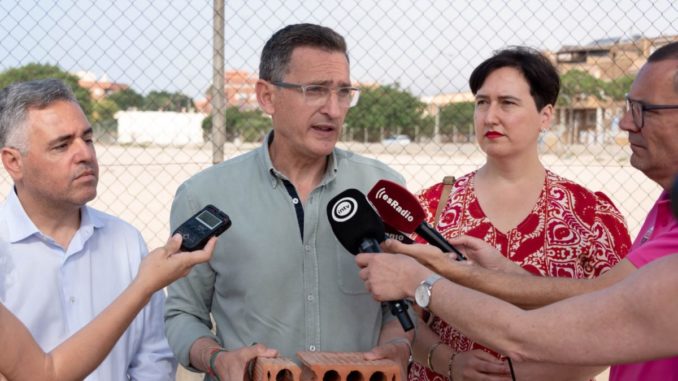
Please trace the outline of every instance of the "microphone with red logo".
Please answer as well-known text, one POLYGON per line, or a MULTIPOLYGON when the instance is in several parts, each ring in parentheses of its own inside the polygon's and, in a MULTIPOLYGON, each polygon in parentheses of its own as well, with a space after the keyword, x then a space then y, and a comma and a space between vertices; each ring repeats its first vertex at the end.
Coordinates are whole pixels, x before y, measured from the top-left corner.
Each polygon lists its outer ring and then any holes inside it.
POLYGON ((410 233, 415 232, 429 243, 439 248, 444 252, 453 252, 457 254, 457 260, 466 260, 466 257, 457 249, 453 246, 436 230, 425 221, 425 212, 419 203, 416 197, 410 193, 407 189, 396 183, 382 179, 375 184, 368 194, 368 199, 372 203, 385 223, 405 233, 410 233))
MULTIPOLYGON (((330 225, 339 242, 352 254, 365 253, 382 253, 379 243, 385 241, 385 232, 383 223, 376 212, 372 208, 363 193, 356 189, 347 189, 333 198, 327 205, 327 213, 330 225)), ((389 302, 390 310, 393 315, 397 317, 404 331, 409 331, 415 327, 407 311, 408 305, 402 300, 389 302)))

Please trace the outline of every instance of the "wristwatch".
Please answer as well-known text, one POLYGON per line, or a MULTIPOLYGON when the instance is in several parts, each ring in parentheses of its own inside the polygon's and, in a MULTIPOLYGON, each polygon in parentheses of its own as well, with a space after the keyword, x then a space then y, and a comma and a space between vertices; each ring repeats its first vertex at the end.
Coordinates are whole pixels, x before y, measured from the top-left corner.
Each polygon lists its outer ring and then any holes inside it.
POLYGON ((441 278, 441 276, 437 274, 432 274, 419 284, 415 291, 415 300, 418 306, 425 308, 429 307, 431 296, 431 291, 433 284, 441 278))

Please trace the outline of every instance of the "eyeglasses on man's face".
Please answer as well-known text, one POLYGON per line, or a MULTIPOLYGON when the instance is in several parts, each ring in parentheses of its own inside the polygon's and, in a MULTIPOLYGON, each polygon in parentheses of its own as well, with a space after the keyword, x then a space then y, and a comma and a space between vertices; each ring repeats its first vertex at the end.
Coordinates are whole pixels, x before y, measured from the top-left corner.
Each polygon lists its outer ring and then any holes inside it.
POLYGON ((359 89, 352 87, 337 87, 335 88, 323 85, 318 85, 312 84, 306 85, 290 83, 279 81, 272 81, 271 83, 277 87, 296 90, 302 93, 306 104, 310 106, 322 106, 327 102, 332 92, 336 93, 338 104, 344 108, 349 108, 354 106, 358 103, 359 95, 359 89))
POLYGON ((642 129, 644 125, 644 115, 645 111, 661 110, 672 109, 678 109, 678 105, 659 105, 647 103, 639 100, 635 100, 631 98, 627 95, 625 96, 626 100, 626 111, 631 111, 634 124, 638 129, 642 129))

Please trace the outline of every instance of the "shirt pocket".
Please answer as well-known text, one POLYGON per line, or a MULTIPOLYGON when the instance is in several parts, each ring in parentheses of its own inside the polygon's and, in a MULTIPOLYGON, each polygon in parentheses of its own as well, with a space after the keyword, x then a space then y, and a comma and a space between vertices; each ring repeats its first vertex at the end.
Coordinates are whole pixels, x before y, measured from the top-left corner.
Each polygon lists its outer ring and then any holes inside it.
POLYGON ((343 293, 353 295, 369 294, 362 280, 359 276, 360 269, 355 262, 355 256, 350 254, 350 253, 342 248, 338 248, 336 251, 337 273, 337 279, 339 290, 343 293))

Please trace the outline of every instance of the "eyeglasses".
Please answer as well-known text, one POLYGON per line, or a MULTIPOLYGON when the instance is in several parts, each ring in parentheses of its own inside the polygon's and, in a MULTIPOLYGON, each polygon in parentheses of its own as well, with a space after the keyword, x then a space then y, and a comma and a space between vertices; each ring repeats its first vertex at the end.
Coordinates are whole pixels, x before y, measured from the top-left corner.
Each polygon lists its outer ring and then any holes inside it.
POLYGON ((658 105, 646 103, 638 100, 631 99, 628 94, 625 96, 626 100, 626 111, 631 111, 633 119, 634 124, 638 129, 642 129, 644 125, 644 112, 647 111, 657 110, 674 109, 678 109, 678 105, 658 105))
POLYGON ((305 85, 282 82, 283 81, 273 81, 272 84, 280 88, 293 89, 300 91, 303 95, 306 104, 310 106, 320 106, 325 105, 332 91, 336 93, 339 106, 345 108, 349 108, 355 106, 358 102, 360 89, 352 87, 338 87, 334 88, 322 85, 305 85))

